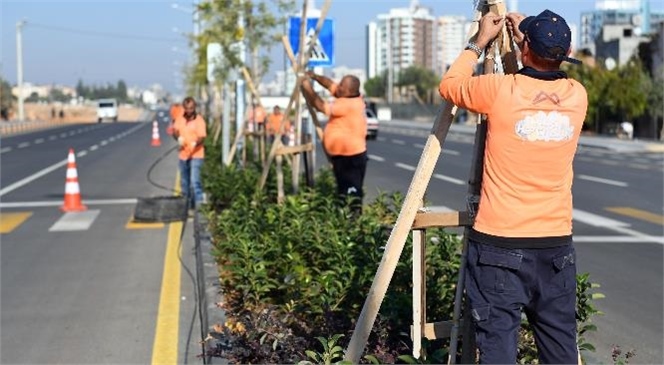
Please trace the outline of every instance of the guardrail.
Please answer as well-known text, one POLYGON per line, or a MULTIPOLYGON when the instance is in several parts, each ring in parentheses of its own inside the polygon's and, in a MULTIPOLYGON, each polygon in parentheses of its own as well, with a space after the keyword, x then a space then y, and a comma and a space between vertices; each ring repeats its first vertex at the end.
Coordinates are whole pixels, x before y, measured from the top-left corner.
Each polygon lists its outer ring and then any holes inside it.
POLYGON ((8 122, 4 121, 0 123, 0 136, 8 136, 15 135, 29 131, 38 130, 62 126, 75 123, 63 121, 26 121, 22 122, 14 121, 10 121, 8 122))

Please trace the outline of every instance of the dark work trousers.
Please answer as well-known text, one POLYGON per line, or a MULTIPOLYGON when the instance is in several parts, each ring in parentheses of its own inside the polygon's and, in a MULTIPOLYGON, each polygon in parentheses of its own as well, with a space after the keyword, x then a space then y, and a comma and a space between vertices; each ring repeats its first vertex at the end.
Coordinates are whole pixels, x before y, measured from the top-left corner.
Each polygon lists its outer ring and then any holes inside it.
POLYGON ((348 197, 352 197, 351 208, 355 213, 361 213, 362 208, 363 190, 363 183, 366 171, 368 157, 366 152, 351 156, 331 156, 331 161, 337 185, 337 192, 341 200, 345 202, 348 197))
POLYGON ((480 352, 480 364, 515 364, 517 355, 517 337, 523 309, 533 329, 541 364, 577 364, 576 323, 575 311, 576 307, 576 278, 575 251, 572 244, 558 247, 535 249, 509 249, 483 244, 469 240, 465 285, 475 326, 477 345, 480 352))

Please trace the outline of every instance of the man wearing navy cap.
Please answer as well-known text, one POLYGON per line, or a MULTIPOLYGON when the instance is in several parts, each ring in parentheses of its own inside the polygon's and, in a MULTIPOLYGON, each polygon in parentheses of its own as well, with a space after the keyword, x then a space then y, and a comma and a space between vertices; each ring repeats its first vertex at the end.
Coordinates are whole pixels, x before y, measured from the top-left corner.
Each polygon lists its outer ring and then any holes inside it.
POLYGON ((572 240, 572 199, 573 161, 587 108, 587 95, 584 87, 559 68, 562 62, 580 63, 569 57, 572 34, 564 18, 546 9, 537 16, 526 17, 519 14, 510 14, 505 18, 489 14, 480 19, 478 36, 466 48, 444 76, 439 86, 441 96, 455 105, 473 112, 487 115, 487 130, 480 202, 468 240, 467 271, 465 286, 470 305, 481 363, 502 364, 516 364, 518 332, 523 311, 534 331, 540 364, 576 364, 578 360, 576 317, 576 258, 572 240), (473 76, 473 69, 484 50, 506 26, 510 29, 520 49, 523 68, 513 75, 491 75, 473 76))

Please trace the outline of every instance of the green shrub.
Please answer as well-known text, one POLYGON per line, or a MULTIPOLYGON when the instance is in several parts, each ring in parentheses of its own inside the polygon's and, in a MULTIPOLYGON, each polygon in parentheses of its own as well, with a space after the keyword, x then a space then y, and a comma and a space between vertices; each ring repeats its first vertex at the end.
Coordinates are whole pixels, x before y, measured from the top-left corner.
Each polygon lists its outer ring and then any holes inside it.
MULTIPOLYGON (((204 180, 210 203, 209 219, 214 245, 214 253, 220 265, 220 279, 225 298, 227 314, 245 330, 239 332, 236 325, 227 328, 232 342, 231 349, 225 356, 233 362, 248 363, 292 363, 308 358, 315 361, 338 360, 338 356, 331 357, 330 350, 343 344, 350 336, 370 288, 394 223, 403 202, 403 194, 381 194, 373 201, 364 205, 362 215, 354 216, 348 207, 337 202, 334 178, 329 170, 323 169, 317 174, 315 188, 303 188, 298 195, 288 195, 282 204, 277 204, 275 179, 270 179, 264 191, 256 192, 261 166, 249 163, 246 168, 226 167, 206 161, 204 180), (327 338, 331 334, 340 334, 333 338, 334 345, 320 353, 304 351, 321 345, 315 337, 327 338), (327 357, 313 359, 311 355, 327 353, 327 357)), ((369 340, 367 352, 376 356, 363 359, 368 362, 391 363, 407 359, 398 355, 407 353, 411 343, 408 333, 412 320, 412 243, 409 235, 369 340)), ((457 236, 440 229, 428 229, 427 234, 427 323, 451 319, 459 265, 461 242, 457 236)), ((447 341, 432 341, 428 346, 432 361, 437 361, 447 341)), ((533 354, 534 343, 526 330, 522 344, 522 360, 533 354)), ((592 297, 582 296, 584 309, 579 312, 587 321, 595 312, 588 306, 592 297)), ((284 177, 290 177, 288 166, 284 163, 284 177)), ((579 329, 585 331, 594 330, 591 325, 579 329)))

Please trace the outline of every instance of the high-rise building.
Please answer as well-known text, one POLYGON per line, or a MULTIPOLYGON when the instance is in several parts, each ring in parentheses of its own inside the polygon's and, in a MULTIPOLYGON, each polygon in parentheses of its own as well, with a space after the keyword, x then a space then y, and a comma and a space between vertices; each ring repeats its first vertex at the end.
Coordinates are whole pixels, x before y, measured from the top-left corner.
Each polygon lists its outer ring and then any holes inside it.
POLYGON ((436 25, 436 19, 431 13, 431 9, 419 6, 418 0, 412 0, 409 8, 392 8, 388 14, 380 14, 374 22, 369 23, 366 29, 367 33, 367 62, 366 71, 369 78, 381 75, 387 71, 390 79, 395 81, 400 71, 414 65, 424 67, 436 71, 438 67, 438 57, 436 25))
POLYGON ((471 23, 463 16, 443 16, 438 18, 438 44, 439 48, 438 53, 439 65, 435 71, 442 75, 455 60, 466 46, 467 41, 466 37, 471 23))
POLYGON ((596 0, 595 10, 581 13, 580 24, 580 47, 590 49, 595 55, 595 41, 602 31, 603 25, 629 25, 636 36, 648 34, 651 32, 651 24, 655 24, 664 20, 664 13, 651 12, 649 0, 596 0))

